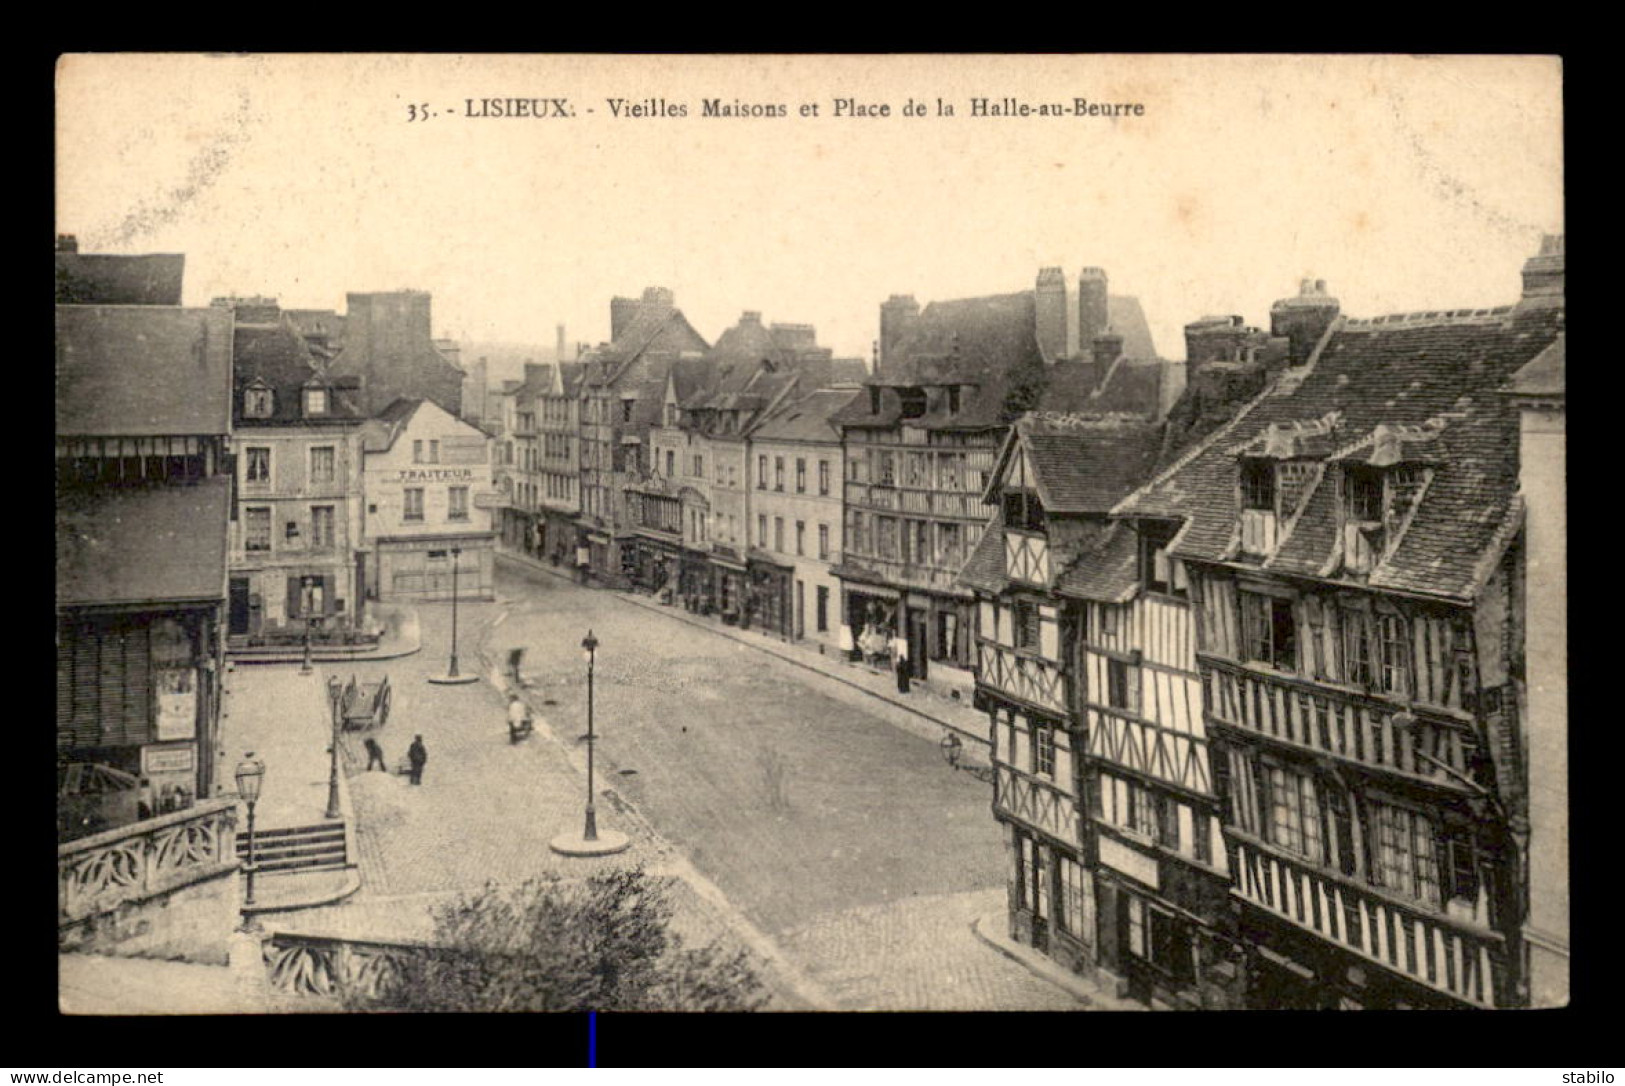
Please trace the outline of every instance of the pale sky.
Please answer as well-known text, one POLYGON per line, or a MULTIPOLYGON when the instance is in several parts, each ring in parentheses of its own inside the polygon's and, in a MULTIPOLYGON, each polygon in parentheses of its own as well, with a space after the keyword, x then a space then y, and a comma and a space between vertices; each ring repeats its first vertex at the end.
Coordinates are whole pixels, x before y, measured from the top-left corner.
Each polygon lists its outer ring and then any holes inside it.
POLYGON ((272 294, 286 307, 344 309, 346 292, 416 288, 432 292, 435 336, 551 345, 561 322, 571 343, 607 339, 609 297, 664 285, 708 341, 750 309, 773 321, 811 323, 836 354, 869 356, 882 301, 893 292, 933 300, 1030 289, 1039 266, 1106 267, 1113 293, 1140 297, 1162 356, 1183 358, 1182 324, 1206 313, 1239 314, 1267 326, 1269 303, 1321 278, 1351 316, 1515 302, 1521 266, 1544 234, 1563 231, 1560 60, 1535 57, 744 57, 103 55, 70 57, 58 67, 57 232, 77 234, 82 252, 186 254, 185 304, 205 305, 217 294, 272 294), (971 98, 1144 103, 1143 117, 972 118, 971 98), (573 118, 466 118, 467 98, 568 98, 573 118), (703 98, 786 105, 783 119, 703 118, 703 98), (614 118, 607 98, 686 104, 688 117, 614 118), (892 106, 887 118, 833 118, 838 97, 892 106), (954 105, 955 117, 900 115, 908 98, 954 105), (409 120, 414 104, 428 103, 430 120, 409 120))

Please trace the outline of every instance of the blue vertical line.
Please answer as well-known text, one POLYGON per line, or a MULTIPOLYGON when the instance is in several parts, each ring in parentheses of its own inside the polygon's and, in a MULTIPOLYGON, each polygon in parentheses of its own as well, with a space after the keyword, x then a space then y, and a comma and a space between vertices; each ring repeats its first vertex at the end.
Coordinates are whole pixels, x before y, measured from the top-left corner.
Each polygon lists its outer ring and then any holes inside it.
POLYGON ((597 1068, 596 1055, 596 1012, 589 1012, 589 1033, 588 1056, 588 1068, 597 1068))

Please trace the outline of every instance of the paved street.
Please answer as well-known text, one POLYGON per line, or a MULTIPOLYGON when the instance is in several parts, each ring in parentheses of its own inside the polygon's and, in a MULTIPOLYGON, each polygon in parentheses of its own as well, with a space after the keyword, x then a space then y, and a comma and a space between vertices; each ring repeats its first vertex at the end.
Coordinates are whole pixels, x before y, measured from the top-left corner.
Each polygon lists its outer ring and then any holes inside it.
POLYGON ((515 748, 506 742, 502 696, 488 683, 446 688, 423 680, 446 669, 450 606, 422 605, 424 652, 405 659, 344 668, 365 678, 388 672, 397 691, 392 718, 379 736, 393 767, 414 734, 422 733, 431 756, 421 788, 394 774, 356 772, 365 761, 353 736, 349 753, 364 887, 359 901, 477 887, 490 877, 513 881, 546 869, 583 874, 600 865, 643 861, 657 870, 679 870, 685 859, 726 898, 720 919, 735 910, 841 1007, 853 1009, 1069 1009, 1080 1003, 974 938, 971 919, 1001 910, 1003 858, 986 784, 946 766, 934 741, 884 723, 865 707, 868 696, 723 637, 541 573, 501 563, 497 602, 461 606, 460 668, 474 670, 522 645, 533 703, 562 743, 542 734, 515 748), (584 763, 586 666, 580 642, 590 626, 599 641, 595 689, 600 823, 633 835, 633 849, 623 857, 568 861, 549 852, 547 841, 583 818, 584 783, 569 767, 584 763))

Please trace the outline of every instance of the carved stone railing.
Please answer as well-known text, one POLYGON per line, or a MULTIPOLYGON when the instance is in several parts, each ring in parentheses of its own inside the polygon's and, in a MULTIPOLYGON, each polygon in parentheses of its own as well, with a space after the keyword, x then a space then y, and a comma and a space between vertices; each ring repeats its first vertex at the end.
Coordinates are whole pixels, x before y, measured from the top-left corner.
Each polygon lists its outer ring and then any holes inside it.
POLYGON ((275 933, 264 941, 264 960, 268 985, 279 995, 343 1000, 347 998, 368 1001, 386 993, 393 982, 398 980, 409 958, 433 953, 433 948, 422 944, 381 942, 302 934, 275 933))
POLYGON ((129 902, 144 900, 237 868, 235 842, 236 802, 235 798, 206 800, 186 810, 149 819, 59 845, 59 924, 70 924, 129 902))

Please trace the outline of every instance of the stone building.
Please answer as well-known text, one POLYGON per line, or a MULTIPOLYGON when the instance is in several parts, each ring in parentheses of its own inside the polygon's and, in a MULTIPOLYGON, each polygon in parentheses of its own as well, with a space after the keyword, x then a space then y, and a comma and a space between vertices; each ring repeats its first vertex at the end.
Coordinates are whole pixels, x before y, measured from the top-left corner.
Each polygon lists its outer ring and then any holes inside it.
POLYGON ((332 358, 329 376, 361 378, 362 410, 373 417, 400 398, 428 399, 453 415, 460 416, 466 375, 438 346, 431 332, 431 295, 424 291, 403 291, 347 294, 347 312, 341 321, 329 321, 321 311, 300 311, 294 320, 303 328, 323 327, 332 358))
POLYGON ((365 426, 365 504, 363 535, 371 555, 368 567, 369 589, 375 598, 441 600, 453 597, 489 599, 493 596, 494 556, 493 509, 497 506, 490 452, 491 439, 482 431, 428 400, 398 400, 365 426))
POLYGON ((363 466, 361 397, 358 378, 330 378, 296 327, 282 315, 273 299, 217 299, 214 304, 234 312, 232 420, 235 432, 237 499, 230 538, 229 635, 244 641, 360 628, 364 621, 365 553, 362 544, 363 466))

